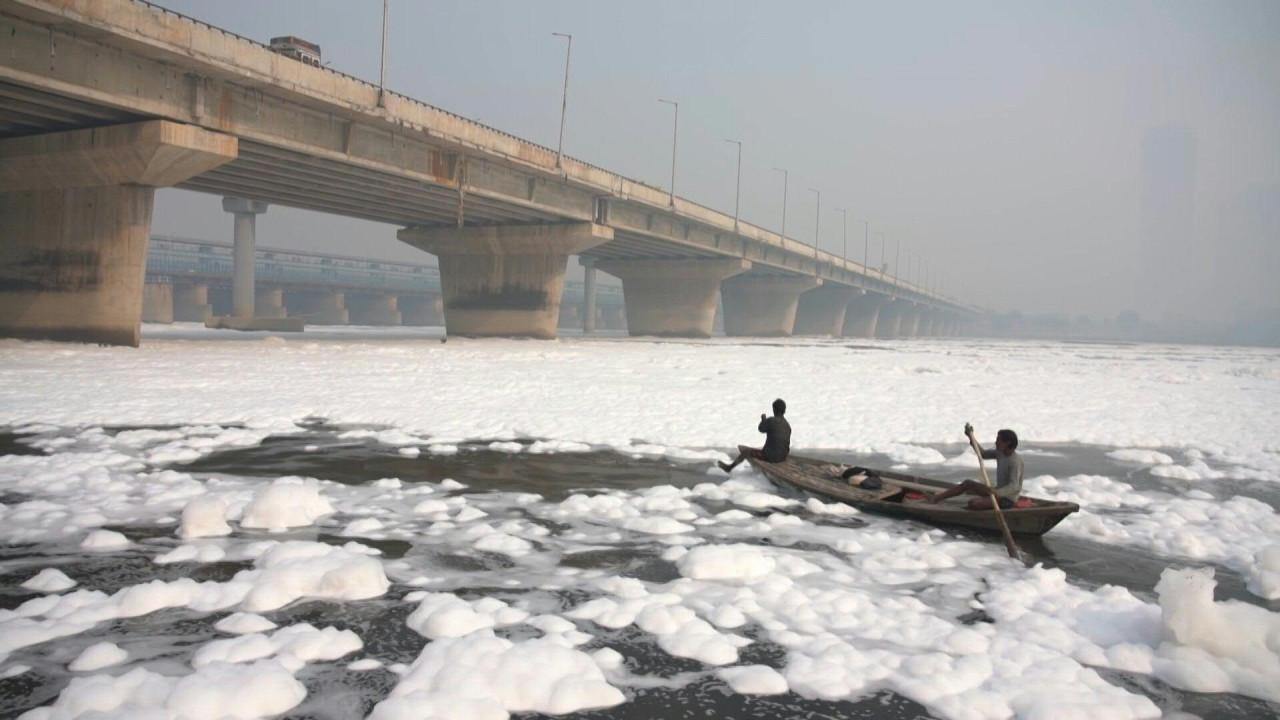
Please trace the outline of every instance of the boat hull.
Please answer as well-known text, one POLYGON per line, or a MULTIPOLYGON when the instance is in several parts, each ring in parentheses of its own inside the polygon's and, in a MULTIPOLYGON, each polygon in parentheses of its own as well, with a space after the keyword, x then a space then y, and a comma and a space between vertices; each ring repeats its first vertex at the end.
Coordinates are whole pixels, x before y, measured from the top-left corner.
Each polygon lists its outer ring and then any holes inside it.
MULTIPOLYGON (((877 490, 866 490, 840 478, 842 466, 826 461, 793 455, 780 464, 748 457, 749 463, 780 487, 803 491, 827 500, 845 503, 859 509, 895 517, 913 519, 933 524, 963 527, 998 534, 1001 530, 996 511, 975 511, 965 508, 966 500, 937 504, 908 499, 909 491, 934 492, 950 487, 951 483, 884 470, 873 471, 882 479, 883 487, 877 490)), ((1031 498, 1031 506, 1003 510, 1004 518, 1012 533, 1025 536, 1038 536, 1047 532, 1072 513, 1079 510, 1078 504, 1031 498)))

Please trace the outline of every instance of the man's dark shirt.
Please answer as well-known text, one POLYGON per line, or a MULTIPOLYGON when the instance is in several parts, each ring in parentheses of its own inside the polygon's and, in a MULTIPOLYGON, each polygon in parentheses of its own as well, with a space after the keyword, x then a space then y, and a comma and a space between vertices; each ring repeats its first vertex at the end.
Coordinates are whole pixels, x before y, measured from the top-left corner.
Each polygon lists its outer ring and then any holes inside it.
POLYGON ((763 419, 759 425, 758 430, 766 435, 766 441, 762 449, 763 458, 770 462, 776 463, 785 461, 789 453, 791 430, 789 423, 781 416, 774 416, 763 419))

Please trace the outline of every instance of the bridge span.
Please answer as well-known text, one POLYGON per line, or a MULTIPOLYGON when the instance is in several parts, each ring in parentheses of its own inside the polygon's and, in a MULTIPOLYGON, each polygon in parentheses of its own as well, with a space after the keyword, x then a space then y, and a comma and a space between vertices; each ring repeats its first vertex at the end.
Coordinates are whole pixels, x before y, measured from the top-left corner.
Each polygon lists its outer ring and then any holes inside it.
POLYGON ((622 279, 628 329, 632 334, 704 336, 710 334, 718 298, 723 303, 725 331, 735 335, 908 335, 950 332, 975 309, 920 287, 614 173, 337 72, 276 54, 264 45, 139 0, 0 0, 0 275, 0 335, 137 345, 154 187, 173 186, 221 195, 236 228, 230 326, 253 327, 257 323, 253 219, 276 204, 396 224, 400 240, 438 256, 444 322, 450 334, 554 337, 569 255, 581 256, 590 288, 598 269, 622 279))

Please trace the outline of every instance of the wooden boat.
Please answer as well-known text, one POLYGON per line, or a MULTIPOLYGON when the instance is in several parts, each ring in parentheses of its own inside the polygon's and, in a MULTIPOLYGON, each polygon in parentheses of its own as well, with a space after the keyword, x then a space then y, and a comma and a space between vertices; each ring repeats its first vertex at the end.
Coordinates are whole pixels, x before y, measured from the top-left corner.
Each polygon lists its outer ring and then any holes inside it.
MULTIPOLYGON (((749 463, 767 476, 775 485, 807 492, 827 500, 845 503, 859 509, 899 517, 905 517, 936 524, 951 525, 998 533, 1000 529, 995 510, 975 511, 967 509, 966 504, 972 498, 964 496, 949 499, 937 504, 927 502, 922 495, 951 487, 952 483, 885 470, 871 470, 882 480, 882 488, 873 490, 857 486, 867 476, 860 474, 844 480, 841 476, 844 466, 827 461, 791 455, 783 463, 772 463, 747 456, 749 463)), ((1012 534, 1038 536, 1047 532, 1068 515, 1080 509, 1076 503, 1051 501, 1023 496, 1026 506, 1002 510, 1012 534)), ((740 446, 740 451, 754 450, 746 446, 740 446)))

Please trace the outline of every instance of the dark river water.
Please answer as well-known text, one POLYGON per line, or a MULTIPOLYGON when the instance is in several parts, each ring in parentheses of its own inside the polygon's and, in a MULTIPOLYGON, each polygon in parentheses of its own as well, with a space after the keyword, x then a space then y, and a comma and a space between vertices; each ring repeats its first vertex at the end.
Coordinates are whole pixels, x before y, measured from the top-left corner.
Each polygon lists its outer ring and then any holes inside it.
MULTIPOLYGON (((297 474, 356 486, 392 476, 407 483, 453 479, 469 486, 468 493, 535 492, 554 502, 582 489, 632 489, 667 484, 685 488, 714 479, 706 473, 709 463, 632 457, 606 451, 542 454, 496 452, 479 444, 456 454, 407 457, 375 441, 338 438, 338 429, 317 424, 303 434, 270 437, 257 446, 216 451, 180 468, 184 473, 270 478, 297 474)), ((623 654, 631 670, 668 678, 685 673, 702 675, 677 687, 624 687, 628 702, 613 708, 567 716, 586 718, 932 718, 922 705, 888 691, 853 702, 810 701, 794 693, 763 697, 734 694, 696 662, 670 656, 633 626, 619 630, 592 627, 593 640, 580 650, 610 646, 623 654)), ((64 666, 85 647, 103 639, 132 638, 131 658, 159 672, 184 673, 193 649, 217 636, 210 619, 189 610, 173 609, 103 624, 81 634, 18 651, 8 661, 33 665, 33 670, 0 681, 0 717, 11 717, 52 701, 71 678, 64 666)), ((38 595, 18 587, 36 568, 54 565, 86 587, 107 592, 154 579, 227 580, 250 562, 154 564, 157 549, 174 545, 172 526, 111 527, 135 541, 129 550, 102 555, 78 553, 73 548, 38 545, 0 546, 0 607, 12 608, 38 595)), ((358 602, 300 601, 265 615, 281 626, 302 621, 354 630, 365 642, 364 654, 390 662, 411 663, 428 641, 404 625, 414 605, 400 601, 412 588, 394 584, 386 597, 358 602)), ((1179 561, 1144 553, 1141 549, 1100 543, 1052 532, 1041 539, 1019 541, 1032 560, 1063 569, 1080 586, 1122 585, 1149 602, 1162 570, 1179 561)), ((309 665, 298 676, 308 688, 308 699, 284 717, 324 720, 362 717, 395 686, 400 677, 385 669, 350 673, 346 659, 309 665)), ((1277 718, 1277 706, 1238 695, 1210 695, 1182 692, 1148 676, 1102 670, 1108 681, 1149 696, 1171 717, 1277 718)), ((1157 477, 1106 458, 1109 448, 1061 444, 1026 454, 1028 478, 1047 473, 1059 478, 1081 473, 1104 475, 1126 482, 1143 492, 1179 491, 1186 483, 1157 477)), ((675 578, 671 564, 655 561, 652 552, 622 548, 573 555, 572 564, 657 582, 675 578)), ((1220 499, 1242 494, 1280 507, 1280 492, 1269 483, 1216 481, 1197 485, 1220 499)), ((1234 599, 1278 610, 1280 606, 1251 595, 1237 572, 1217 567, 1217 599, 1234 599)), ((785 649, 746 629, 756 642, 741 650, 741 664, 785 665, 785 649)), ((436 564, 466 573, 482 570, 501 572, 501 560, 441 556, 436 564)), ((817 450, 802 453, 872 467, 889 467, 888 458, 817 450)), ((393 560, 414 550, 408 541, 360 539, 393 560)), ((466 600, 490 594, 512 601, 518 594, 501 587, 450 587, 466 600)), ((944 479, 961 480, 972 473, 948 466, 925 466, 915 470, 944 479)), ((14 435, 0 433, 0 455, 33 452, 14 435)), ((351 540, 310 529, 297 537, 341 544, 351 540)), ((937 447, 950 457, 960 453, 960 446, 937 447)), ((0 498, 6 505, 25 499, 11 494, 0 498)), ((1000 539, 975 535, 971 538, 999 544, 1000 539)))

